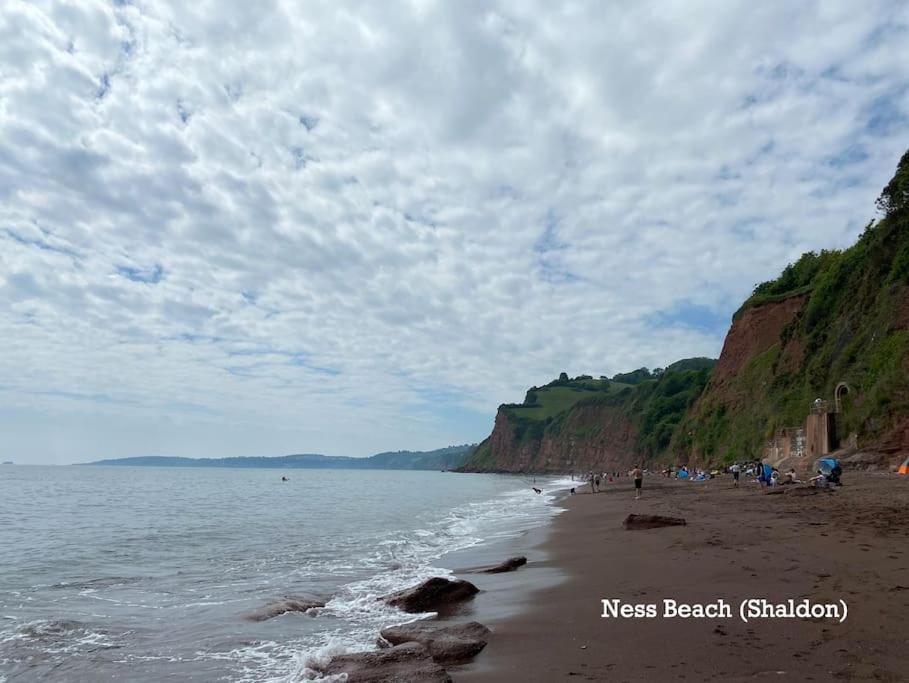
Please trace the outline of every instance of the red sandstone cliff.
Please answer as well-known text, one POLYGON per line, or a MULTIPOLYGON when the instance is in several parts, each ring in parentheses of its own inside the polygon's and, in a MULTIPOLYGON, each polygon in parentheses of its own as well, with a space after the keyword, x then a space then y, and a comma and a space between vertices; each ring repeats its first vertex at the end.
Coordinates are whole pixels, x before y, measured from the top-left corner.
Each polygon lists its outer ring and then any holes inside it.
MULTIPOLYGON (((723 347, 705 396, 731 384, 740 372, 750 360, 780 342, 784 330, 804 308, 808 295, 801 295, 774 302, 748 308, 741 312, 734 320, 726 336, 723 347)), ((800 356, 802 350, 793 348, 793 352, 800 356)))
POLYGON ((636 458, 634 447, 636 432, 625 411, 621 407, 603 406, 582 406, 572 409, 556 427, 547 428, 539 437, 520 435, 507 410, 499 408, 492 433, 478 448, 478 457, 473 460, 470 469, 474 471, 517 472, 550 472, 625 471, 634 464, 636 458))

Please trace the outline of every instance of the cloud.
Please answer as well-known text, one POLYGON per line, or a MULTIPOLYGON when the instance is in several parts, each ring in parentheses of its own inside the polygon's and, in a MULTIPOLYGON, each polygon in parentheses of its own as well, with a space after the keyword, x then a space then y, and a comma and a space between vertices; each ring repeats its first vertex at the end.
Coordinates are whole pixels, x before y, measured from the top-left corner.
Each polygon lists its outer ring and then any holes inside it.
POLYGON ((846 246, 873 215, 873 201, 908 144, 909 66, 904 58, 909 11, 897 2, 772 5, 740 2, 554 6, 543 2, 349 4, 345 3, 39 3, 11 0, 0 14, 0 335, 0 425, 10 457, 44 462, 154 453, 203 456, 308 451, 361 455, 401 447, 428 447, 483 438, 497 406, 561 372, 606 374, 720 351, 725 321, 751 289, 805 250, 846 246))

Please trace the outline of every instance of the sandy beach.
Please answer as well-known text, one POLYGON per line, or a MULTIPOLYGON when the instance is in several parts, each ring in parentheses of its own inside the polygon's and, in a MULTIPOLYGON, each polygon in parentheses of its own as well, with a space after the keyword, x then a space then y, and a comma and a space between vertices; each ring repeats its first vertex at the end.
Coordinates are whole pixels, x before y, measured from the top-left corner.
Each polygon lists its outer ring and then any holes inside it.
POLYGON ((735 490, 729 477, 703 482, 677 482, 653 476, 646 479, 643 499, 635 502, 629 480, 606 485, 604 493, 571 495, 562 502, 567 509, 529 553, 530 564, 507 577, 471 577, 483 591, 476 602, 495 601, 497 594, 526 588, 524 611, 484 620, 493 630, 488 647, 470 664, 450 671, 456 683, 582 680, 904 680, 909 672, 909 542, 909 480, 889 473, 849 473, 842 489, 803 496, 763 494, 749 479, 735 490), (774 603, 807 598, 813 603, 847 603, 848 615, 843 624, 833 619, 787 618, 739 619, 738 603, 749 598, 763 598, 774 603), (731 618, 663 618, 663 599, 704 605, 723 600, 731 605, 731 618), (654 618, 603 618, 602 599, 658 604, 661 614, 654 618), (686 518, 687 526, 628 531, 621 524, 629 513, 667 515, 686 518), (537 574, 550 578, 541 587, 535 578, 537 574), (560 572, 562 581, 550 580, 560 572))

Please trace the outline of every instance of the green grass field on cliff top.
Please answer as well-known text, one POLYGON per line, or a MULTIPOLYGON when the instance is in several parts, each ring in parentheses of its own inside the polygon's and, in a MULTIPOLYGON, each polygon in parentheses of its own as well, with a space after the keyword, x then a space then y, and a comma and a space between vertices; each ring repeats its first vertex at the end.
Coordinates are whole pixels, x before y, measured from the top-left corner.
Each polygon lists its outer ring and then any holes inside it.
POLYGON ((512 404, 507 407, 516 416, 527 419, 540 420, 555 416, 566 411, 584 398, 614 394, 632 385, 606 380, 572 380, 570 385, 541 387, 534 392, 536 396, 536 402, 531 405, 523 404, 512 404))

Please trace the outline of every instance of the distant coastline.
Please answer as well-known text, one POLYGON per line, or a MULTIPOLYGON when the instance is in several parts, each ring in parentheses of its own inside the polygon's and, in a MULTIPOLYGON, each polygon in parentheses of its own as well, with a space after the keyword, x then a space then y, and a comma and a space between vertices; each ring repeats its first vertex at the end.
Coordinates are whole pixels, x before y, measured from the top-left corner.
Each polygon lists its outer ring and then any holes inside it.
POLYGON ((345 456, 328 456, 320 454, 297 454, 282 456, 268 456, 209 458, 196 458, 161 456, 147 456, 106 459, 84 463, 77 463, 76 466, 192 467, 228 468, 311 469, 380 469, 403 470, 448 470, 460 466, 466 457, 474 448, 475 444, 466 444, 428 451, 408 451, 386 452, 360 458, 345 456))

